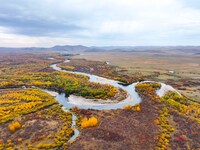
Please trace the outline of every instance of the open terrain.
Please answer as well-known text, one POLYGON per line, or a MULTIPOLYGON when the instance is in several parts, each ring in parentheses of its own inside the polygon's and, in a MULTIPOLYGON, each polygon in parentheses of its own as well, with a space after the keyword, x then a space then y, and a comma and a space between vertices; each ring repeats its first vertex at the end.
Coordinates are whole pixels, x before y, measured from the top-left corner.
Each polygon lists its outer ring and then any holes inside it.
POLYGON ((140 52, 136 52, 88 52, 80 53, 80 55, 74 57, 74 58, 91 60, 95 61, 99 61, 108 62, 112 65, 121 67, 128 72, 126 73, 130 76, 137 73, 138 74, 140 73, 144 78, 144 80, 150 80, 168 83, 168 84, 172 85, 182 92, 186 94, 195 99, 200 100, 200 56, 192 54, 180 54, 176 53, 174 54, 153 52, 155 53, 140 52))
POLYGON ((0 150, 13 149, 70 149, 74 150, 103 149, 151 149, 163 150, 168 149, 176 150, 174 149, 200 149, 200 115, 199 86, 200 72, 199 68, 200 60, 198 55, 182 55, 156 54, 129 52, 80 52, 80 55, 73 56, 72 53, 63 54, 48 52, 42 52, 38 53, 37 52, 17 52, 13 53, 5 52, 1 52, 0 59, 0 150), (137 92, 142 100, 140 104, 133 105, 128 105, 122 108, 113 110, 79 109, 81 108, 63 109, 56 99, 44 91, 43 89, 51 90, 60 93, 64 93, 67 97, 72 94, 76 96, 81 96, 85 98, 96 99, 103 102, 110 100, 120 100, 125 98, 126 92, 108 84, 103 85, 95 82, 90 82, 88 76, 54 70, 50 65, 54 64, 66 70, 83 72, 96 75, 110 79, 118 80, 120 84, 127 85, 133 82, 147 80, 156 82, 145 83, 141 82, 135 86, 137 92), (160 98, 155 92, 161 88, 160 82, 164 82, 173 86, 183 95, 181 97, 176 91, 169 91, 160 98), (69 139, 75 135, 75 139, 71 140, 69 139), (77 119, 73 119, 75 115, 77 119))

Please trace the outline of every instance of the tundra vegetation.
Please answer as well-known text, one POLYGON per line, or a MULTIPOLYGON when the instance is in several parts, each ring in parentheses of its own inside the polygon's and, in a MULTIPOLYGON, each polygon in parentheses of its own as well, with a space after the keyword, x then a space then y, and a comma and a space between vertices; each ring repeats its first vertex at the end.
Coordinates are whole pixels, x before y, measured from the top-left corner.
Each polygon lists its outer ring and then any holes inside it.
POLYGON ((72 57, 75 59, 85 59, 88 61, 93 61, 108 62, 112 65, 117 66, 117 67, 121 73, 133 78, 139 73, 143 80, 163 82, 168 84, 179 90, 183 94, 188 95, 188 99, 196 101, 200 101, 200 87, 199 89, 200 81, 200 54, 192 54, 184 53, 180 54, 181 49, 177 52, 178 51, 163 50, 159 49, 158 51, 136 51, 124 52, 120 51, 100 52, 88 52, 80 53, 80 55, 72 57))
MULTIPOLYGON (((67 96, 71 94, 79 95, 88 98, 100 98, 103 100, 115 98, 119 91, 111 85, 102 85, 90 82, 87 76, 56 71, 49 67, 52 63, 58 63, 64 60, 63 56, 55 54, 31 54, 23 53, 9 54, 3 53, 0 57, 0 124, 0 149, 54 149, 58 148, 65 149, 67 146, 69 138, 73 135, 74 129, 71 127, 72 123, 72 114, 69 112, 64 112, 58 102, 53 97, 42 90, 43 89, 49 89, 60 92, 64 92, 67 96), (51 57, 56 59, 47 59, 51 57)), ((97 122, 96 118, 89 118, 90 126, 95 126, 97 122)))
MULTIPOLYGON (((3 56, 0 58, 1 62, 0 67, 0 89, 23 87, 21 86, 31 87, 33 86, 43 88, 50 89, 61 92, 65 92, 67 96, 71 94, 79 95, 88 98, 99 98, 103 99, 114 98, 120 90, 118 91, 113 86, 107 85, 102 85, 95 83, 89 82, 88 76, 74 74, 70 73, 54 71, 53 69, 48 66, 51 64, 57 62, 57 60, 52 60, 46 59, 50 56, 45 56, 43 57, 35 55, 31 57, 28 55, 18 55, 13 57, 9 56, 3 56)), ((56 58, 61 59, 58 55, 56 58)))
POLYGON ((154 123, 158 125, 159 129, 158 138, 158 142, 156 148, 158 150, 171 148, 174 149, 180 148, 181 149, 195 149, 200 147, 199 142, 200 135, 196 135, 199 133, 200 129, 200 104, 189 100, 183 96, 179 95, 178 93, 174 91, 170 91, 168 92, 162 97, 161 98, 156 95, 155 91, 160 88, 160 84, 158 83, 140 83, 136 85, 136 89, 141 96, 142 97, 149 97, 149 98, 153 103, 158 112, 158 116, 157 119, 155 119, 154 123))
POLYGON ((127 70, 116 66, 112 66, 104 62, 80 60, 73 60, 64 64, 65 57, 59 54, 47 53, 16 53, 10 54, 1 52, 0 59, 0 150, 10 149, 27 149, 31 150, 38 149, 80 149, 84 147, 86 149, 156 149, 160 150, 171 149, 200 149, 200 106, 199 102, 185 95, 180 96, 179 94, 173 91, 169 91, 162 97, 157 97, 156 90, 161 89, 161 84, 157 82, 139 83, 136 86, 136 90, 142 98, 142 102, 134 106, 128 105, 122 109, 112 110, 99 110, 74 108, 67 112, 63 110, 61 105, 50 95, 41 89, 49 89, 60 92, 64 92, 67 96, 71 94, 82 96, 88 98, 102 99, 103 102, 108 99, 115 100, 122 92, 111 85, 103 85, 90 82, 87 76, 63 72, 56 71, 49 67, 52 64, 58 63, 63 69, 86 72, 109 78, 118 80, 126 84, 136 81, 140 81, 144 79, 140 72, 131 75, 127 74, 127 70), (77 115, 76 125, 80 132, 79 137, 73 142, 68 142, 74 133, 74 129, 72 126, 72 112, 77 115))
POLYGON ((125 73, 127 73, 127 70, 116 66, 109 65, 109 62, 91 61, 83 59, 72 59, 68 62, 64 62, 59 64, 58 66, 64 69, 72 71, 79 71, 87 73, 93 74, 107 78, 117 80, 124 83, 125 84, 129 84, 138 81, 142 81, 143 79, 143 77, 140 72, 135 73, 133 76, 129 76, 125 73))
POLYGON ((67 142, 73 134, 73 128, 71 128, 72 120, 72 114, 69 112, 64 112, 61 107, 53 97, 39 89, 10 89, 8 90, 2 90, 0 98, 1 102, 0 109, 0 118, 1 122, 0 131, 0 149, 46 149, 60 147, 66 147, 67 142))

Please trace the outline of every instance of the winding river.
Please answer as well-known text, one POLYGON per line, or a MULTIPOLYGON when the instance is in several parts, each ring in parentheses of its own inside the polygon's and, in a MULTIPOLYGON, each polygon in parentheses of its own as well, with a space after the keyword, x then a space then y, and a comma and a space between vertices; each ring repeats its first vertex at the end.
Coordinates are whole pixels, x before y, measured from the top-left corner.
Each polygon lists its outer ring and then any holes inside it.
MULTIPOLYGON (((56 98, 60 104, 62 104, 64 108, 69 108, 78 107, 84 109, 89 109, 106 110, 122 108, 125 106, 127 106, 129 104, 133 106, 136 104, 141 102, 141 98, 135 90, 135 86, 138 82, 133 83, 127 86, 126 86, 119 84, 119 81, 114 81, 116 80, 109 79, 95 75, 84 73, 80 72, 63 70, 55 64, 52 64, 51 66, 54 70, 77 74, 81 75, 85 75, 89 77, 89 81, 92 82, 94 82, 102 84, 109 84, 117 88, 120 88, 127 92, 127 97, 123 100, 119 102, 106 104, 102 102, 102 103, 96 101, 91 99, 87 99, 83 97, 79 96, 71 95, 67 98, 66 98, 64 93, 58 94, 57 94, 56 98)), ((161 87, 160 89, 156 91, 157 95, 161 97, 167 92, 171 90, 174 91, 176 90, 172 87, 163 83, 161 83, 161 87)), ((152 81, 143 81, 146 82, 154 82, 152 81)))
MULTIPOLYGON (((98 83, 103 84, 109 84, 117 88, 120 88, 127 92, 127 97, 123 100, 119 102, 113 103, 109 103, 109 104, 97 102, 93 99, 87 99, 83 97, 79 96, 71 95, 69 97, 65 97, 65 93, 60 94, 57 92, 52 91, 48 90, 43 90, 46 92, 54 96, 57 101, 61 104, 62 104, 65 111, 69 111, 69 108, 78 107, 84 109, 89 109, 106 110, 122 108, 125 106, 129 104, 133 106, 136 104, 141 102, 141 98, 135 90, 135 86, 138 82, 133 83, 127 86, 126 86, 119 84, 119 81, 117 81, 109 79, 95 75, 79 72, 70 71, 64 70, 57 66, 57 64, 53 64, 49 66, 55 70, 82 75, 85 75, 89 77, 89 81, 98 83)), ((163 83, 161 83, 161 87, 160 89, 156 91, 157 95, 161 97, 167 92, 171 90, 171 91, 175 91, 176 90, 172 87, 163 83)), ((69 142, 75 140, 76 137, 79 136, 79 132, 77 128, 76 127, 76 116, 72 111, 72 128, 74 128, 74 134, 69 140, 69 142)), ((154 82, 152 81, 143 81, 146 82, 154 82)), ((64 62, 69 62, 69 59, 64 62)))
POLYGON ((118 83, 120 82, 113 80, 98 76, 80 72, 75 72, 63 70, 55 64, 51 65, 51 67, 58 71, 62 71, 66 72, 73 73, 81 75, 85 75, 89 77, 89 80, 90 82, 94 82, 102 84, 109 84, 117 88, 120 88, 127 92, 127 98, 117 103, 107 104, 96 102, 94 101, 96 100, 91 100, 78 96, 71 95, 67 98, 66 99, 64 94, 57 95, 59 96, 59 103, 60 103, 66 108, 78 107, 84 109, 96 109, 100 110, 107 109, 113 109, 122 108, 127 105, 129 104, 134 105, 141 102, 141 99, 138 94, 135 90, 135 85, 138 83, 134 83, 128 86, 124 86, 118 83))

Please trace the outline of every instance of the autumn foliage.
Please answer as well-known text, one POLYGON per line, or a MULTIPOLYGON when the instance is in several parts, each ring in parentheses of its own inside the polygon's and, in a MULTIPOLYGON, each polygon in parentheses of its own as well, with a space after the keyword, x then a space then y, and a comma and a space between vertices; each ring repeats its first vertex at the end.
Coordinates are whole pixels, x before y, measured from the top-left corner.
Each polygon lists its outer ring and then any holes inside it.
POLYGON ((98 122, 98 119, 95 117, 92 117, 88 118, 84 118, 81 123, 81 127, 84 128, 93 127, 97 126, 98 122))
POLYGON ((13 123, 12 123, 8 125, 8 129, 12 132, 14 132, 19 129, 20 129, 21 126, 19 122, 18 121, 13 123))
POLYGON ((133 106, 129 104, 123 108, 125 109, 123 110, 129 110, 138 112, 142 110, 141 109, 140 104, 136 104, 133 106))
POLYGON ((184 115, 189 117, 194 120, 198 121, 200 124, 200 118, 199 120, 200 112, 200 105, 198 103, 194 102, 190 102, 184 97, 179 95, 177 92, 173 91, 170 91, 166 93, 161 99, 163 103, 172 108, 178 112, 184 115))
POLYGON ((132 110, 133 109, 132 105, 129 104, 123 107, 125 108, 122 109, 127 110, 132 110))
POLYGON ((141 110, 140 104, 136 104, 135 106, 134 104, 134 110, 138 112, 139 111, 141 110))
POLYGON ((57 102, 52 96, 46 93, 39 89, 16 89, 18 90, 13 90, 2 92, 0 96, 0 123, 6 122, 10 120, 12 120, 16 117, 23 115, 28 114, 32 112, 35 112, 40 109, 53 104, 56 104, 57 102))

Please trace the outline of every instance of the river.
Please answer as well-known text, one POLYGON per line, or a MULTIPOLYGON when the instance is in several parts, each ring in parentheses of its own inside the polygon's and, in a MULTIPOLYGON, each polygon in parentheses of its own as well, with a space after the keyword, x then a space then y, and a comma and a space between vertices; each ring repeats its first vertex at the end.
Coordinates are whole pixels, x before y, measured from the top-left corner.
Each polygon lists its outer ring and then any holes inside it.
MULTIPOLYGON (((109 79, 95 75, 84 73, 80 72, 63 70, 55 64, 53 64, 49 67, 51 67, 55 70, 60 71, 71 73, 73 73, 81 75, 85 75, 89 77, 89 81, 92 82, 94 82, 102 84, 109 84, 117 88, 120 88, 127 92, 127 96, 126 99, 116 103, 107 104, 98 102, 93 99, 87 99, 83 97, 79 96, 71 95, 67 98, 66 98, 64 93, 58 94, 56 97, 56 98, 60 104, 61 104, 65 107, 63 108, 69 108, 78 107, 84 109, 90 109, 105 110, 122 108, 125 106, 127 106, 129 104, 133 106, 141 102, 141 98, 135 90, 135 86, 138 82, 133 83, 127 86, 126 86, 119 84, 119 81, 114 81, 116 80, 109 79)), ((176 90, 172 87, 163 83, 161 83, 161 88, 156 91, 157 95, 161 97, 167 92, 171 90, 174 91, 176 90)), ((146 82, 155 82, 153 81, 143 81, 146 82)))
MULTIPOLYGON (((52 64, 51 66, 54 70, 77 74, 81 75, 85 75, 89 77, 89 81, 98 83, 103 84, 109 84, 117 88, 120 88, 127 92, 127 97, 123 100, 119 102, 110 104, 101 103, 97 102, 93 99, 87 99, 83 97, 79 96, 71 95, 68 97, 65 96, 65 93, 60 93, 48 90, 43 90, 46 92, 54 96, 57 101, 61 104, 63 105, 64 112, 65 111, 69 111, 70 108, 76 107, 84 109, 89 109, 106 110, 122 108, 128 105, 129 104, 133 106, 141 102, 141 98, 135 90, 135 86, 138 82, 133 83, 127 86, 126 86, 119 84, 119 81, 114 81, 116 80, 109 79, 95 75, 80 72, 76 72, 64 70, 57 66, 57 64, 52 64)), ((167 92, 171 90, 176 91, 173 87, 170 86, 163 83, 161 83, 161 88, 156 91, 157 95, 161 97, 167 92)), ((69 140, 69 142, 73 141, 78 135, 79 137, 79 132, 77 128, 76 127, 76 116, 72 111, 72 128, 74 128, 74 134, 69 140)), ((143 81, 146 82, 155 82, 153 81, 143 81)), ((66 61, 64 62, 68 62, 70 61, 66 61)))
POLYGON ((61 103, 65 108, 80 107, 78 108, 89 109, 96 109, 100 110, 107 109, 113 109, 122 108, 127 105, 129 104, 134 105, 141 102, 141 99, 137 92, 135 90, 135 85, 138 83, 134 83, 130 85, 126 86, 121 85, 118 81, 113 80, 102 77, 95 75, 79 72, 75 72, 63 70, 55 64, 51 65, 51 67, 58 71, 62 71, 66 72, 73 73, 81 75, 85 75, 89 77, 89 81, 92 82, 94 82, 102 84, 109 84, 117 88, 120 88, 127 92, 127 98, 117 103, 107 104, 96 102, 94 101, 96 100, 87 99, 80 96, 71 95, 67 98, 66 99, 64 94, 62 94, 58 95, 59 103, 61 103))

